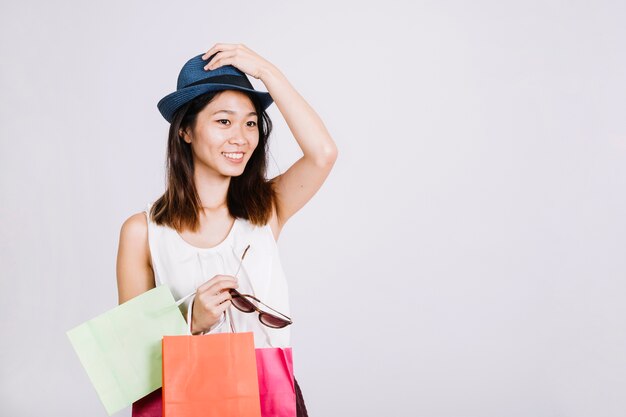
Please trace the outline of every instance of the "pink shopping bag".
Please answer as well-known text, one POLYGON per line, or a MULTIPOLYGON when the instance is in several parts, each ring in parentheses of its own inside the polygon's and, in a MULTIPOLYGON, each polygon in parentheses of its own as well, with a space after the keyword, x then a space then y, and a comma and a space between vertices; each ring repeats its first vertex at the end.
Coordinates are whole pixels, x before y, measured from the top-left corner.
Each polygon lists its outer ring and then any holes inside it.
POLYGON ((162 417, 162 388, 158 388, 158 389, 137 401, 133 403, 132 408, 132 417, 162 417))
POLYGON ((255 348, 257 364, 257 369, 259 384, 259 390, 261 405, 261 415, 264 417, 296 417, 296 397, 293 373, 292 348, 255 348))

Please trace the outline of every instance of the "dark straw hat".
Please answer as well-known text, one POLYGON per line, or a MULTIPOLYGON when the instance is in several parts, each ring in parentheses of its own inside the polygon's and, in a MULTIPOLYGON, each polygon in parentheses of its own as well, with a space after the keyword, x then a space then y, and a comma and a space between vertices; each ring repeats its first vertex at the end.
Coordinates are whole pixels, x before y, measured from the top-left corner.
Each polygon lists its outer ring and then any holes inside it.
POLYGON ((225 65, 213 70, 204 70, 204 66, 212 59, 214 55, 207 60, 202 60, 203 53, 192 58, 184 65, 179 74, 176 91, 164 97, 158 102, 157 107, 164 118, 171 124, 175 112, 185 103, 207 92, 227 90, 238 90, 252 93, 257 96, 264 111, 274 102, 269 93, 255 90, 244 72, 231 65, 225 65))

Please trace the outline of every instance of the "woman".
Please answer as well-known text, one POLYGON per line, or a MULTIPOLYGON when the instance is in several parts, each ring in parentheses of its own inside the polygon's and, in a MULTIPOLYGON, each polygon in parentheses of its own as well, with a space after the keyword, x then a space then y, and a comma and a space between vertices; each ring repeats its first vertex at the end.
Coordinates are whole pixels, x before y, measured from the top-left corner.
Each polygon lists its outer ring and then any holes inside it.
POLYGON ((157 108, 169 123, 166 193, 145 210, 128 218, 121 228, 117 264, 117 275, 119 302, 124 302, 158 285, 168 285, 177 300, 193 294, 181 307, 193 334, 236 330, 254 332, 255 346, 289 346, 289 327, 277 328, 261 321, 257 312, 247 313, 231 308, 234 289, 263 301, 254 305, 280 319, 289 315, 286 283, 279 260, 276 242, 287 220, 306 204, 325 181, 337 157, 337 148, 320 118, 276 67, 244 45, 216 44, 205 53, 189 60, 179 74, 177 90, 160 101, 157 108), (267 140, 271 130, 271 121, 264 111, 274 100, 304 155, 282 174, 269 181, 265 179, 267 140), (254 90, 245 74, 261 79, 269 93, 254 90))

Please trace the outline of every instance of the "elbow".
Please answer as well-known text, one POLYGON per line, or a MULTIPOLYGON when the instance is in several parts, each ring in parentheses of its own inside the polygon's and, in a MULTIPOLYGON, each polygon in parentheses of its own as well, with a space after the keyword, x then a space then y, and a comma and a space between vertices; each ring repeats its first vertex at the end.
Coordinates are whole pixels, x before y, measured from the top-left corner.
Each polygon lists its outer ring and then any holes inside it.
POLYGON ((328 168, 333 166, 337 158, 338 154, 338 149, 335 143, 331 141, 330 143, 326 145, 321 149, 319 154, 316 159, 316 163, 318 166, 328 168))

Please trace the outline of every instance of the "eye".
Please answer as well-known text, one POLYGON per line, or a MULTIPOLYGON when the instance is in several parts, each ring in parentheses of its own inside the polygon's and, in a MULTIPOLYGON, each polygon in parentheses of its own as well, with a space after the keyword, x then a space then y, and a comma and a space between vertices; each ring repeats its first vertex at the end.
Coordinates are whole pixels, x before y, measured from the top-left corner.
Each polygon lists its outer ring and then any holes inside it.
POLYGON ((252 127, 257 126, 257 122, 255 121, 249 121, 248 123, 247 121, 247 126, 252 127))
POLYGON ((220 119, 218 120, 217 121, 217 122, 224 125, 227 125, 231 122, 227 119, 220 119))

